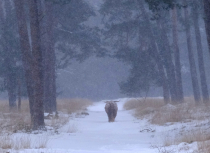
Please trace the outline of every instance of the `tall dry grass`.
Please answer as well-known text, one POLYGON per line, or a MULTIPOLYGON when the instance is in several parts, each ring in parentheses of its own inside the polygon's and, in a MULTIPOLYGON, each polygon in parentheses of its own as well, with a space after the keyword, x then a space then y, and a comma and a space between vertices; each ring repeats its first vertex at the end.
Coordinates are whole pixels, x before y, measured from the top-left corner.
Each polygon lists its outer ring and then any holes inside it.
POLYGON ((186 97, 183 103, 175 104, 165 104, 163 100, 164 99, 158 98, 136 99, 132 99, 128 101, 124 104, 124 108, 127 110, 134 109, 135 113, 133 114, 138 118, 148 118, 151 123, 154 124, 163 125, 170 122, 186 122, 192 120, 203 120, 209 117, 210 117, 210 113, 209 108, 210 110, 210 105, 206 105, 202 104, 196 105, 192 97, 186 97))
POLYGON ((124 105, 124 109, 129 110, 134 109, 138 109, 142 110, 149 107, 156 108, 157 108, 161 107, 165 105, 163 99, 159 98, 145 98, 147 99, 141 98, 135 98, 128 100, 124 105))
POLYGON ((9 135, 1 135, 0 138, 0 148, 5 149, 13 149, 17 150, 22 149, 27 149, 31 148, 31 139, 29 135, 24 135, 13 137, 15 136, 9 135))
POLYGON ((86 109, 86 108, 92 104, 92 101, 91 101, 87 99, 84 99, 77 98, 73 99, 58 99, 57 102, 57 110, 68 114, 71 114, 80 110, 86 109))
POLYGON ((3 133, 7 132, 9 133, 13 132, 12 133, 19 131, 17 130, 26 130, 27 133, 29 129, 30 131, 30 117, 29 110, 28 101, 24 100, 23 102, 22 100, 22 107, 20 112, 14 109, 15 110, 10 110, 8 104, 10 102, 6 101, 0 101, 0 134, 3 133))
POLYGON ((194 129, 189 130, 191 129, 188 130, 181 134, 178 134, 173 137, 166 137, 164 141, 164 145, 167 146, 173 145, 177 145, 183 142, 185 142, 189 144, 194 142, 198 142, 198 143, 202 144, 202 143, 210 140, 210 132, 205 130, 200 129, 192 130, 194 129))
POLYGON ((143 118, 147 115, 154 113, 154 111, 163 106, 164 106, 164 101, 162 99, 154 98, 140 99, 134 98, 136 99, 131 99, 124 104, 124 109, 128 110, 135 109, 135 113, 134 115, 139 118, 143 118))
MULTIPOLYGON (((27 132, 31 132, 30 125, 31 121, 30 120, 30 115, 29 104, 28 100, 23 100, 21 106, 21 111, 19 112, 16 110, 10 110, 9 107, 9 102, 5 100, 1 100, 0 103, 0 134, 3 133, 14 133, 20 131, 27 132)), ((89 100, 76 98, 78 99, 58 99, 57 102, 57 110, 59 113, 59 117, 57 118, 54 117, 47 121, 46 120, 46 125, 49 126, 55 127, 56 129, 67 123, 69 120, 69 115, 80 110, 82 110, 92 104, 93 103, 89 100)))
POLYGON ((197 144, 199 153, 210 153, 210 140, 208 140, 206 141, 197 142, 199 143, 197 144))
POLYGON ((46 148, 47 143, 49 140, 48 136, 46 135, 38 135, 35 137, 30 136, 32 135, 26 134, 20 134, 18 135, 1 135, 0 138, 0 148, 6 150, 12 149, 17 150, 23 149, 40 148, 46 148))

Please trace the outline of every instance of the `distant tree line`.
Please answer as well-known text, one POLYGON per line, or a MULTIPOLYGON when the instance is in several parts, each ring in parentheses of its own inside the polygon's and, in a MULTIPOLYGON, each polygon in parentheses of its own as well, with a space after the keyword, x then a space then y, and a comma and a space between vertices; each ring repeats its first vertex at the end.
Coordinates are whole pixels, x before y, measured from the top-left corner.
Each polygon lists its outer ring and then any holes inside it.
POLYGON ((96 12, 86 0, 0 0, 0 37, 0 65, 1 63, 0 75, 1 79, 0 86, 1 91, 7 90, 9 99, 9 105, 12 110, 17 108, 16 100, 18 96, 18 109, 21 110, 21 96, 28 96, 30 109, 32 128, 35 130, 44 128, 44 112, 52 113, 57 111, 56 102, 56 69, 65 67, 70 64, 73 58, 81 62, 93 55, 102 57, 107 56, 119 59, 131 66, 130 74, 126 81, 119 83, 122 92, 131 96, 136 93, 148 92, 151 86, 162 87, 164 100, 167 104, 170 102, 176 104, 184 101, 184 95, 182 77, 179 39, 180 39, 179 26, 183 29, 181 33, 185 33, 189 64, 194 98, 197 103, 205 102, 209 102, 209 94, 204 65, 203 54, 204 50, 202 44, 200 28, 200 21, 204 19, 206 27, 207 40, 210 49, 210 4, 208 0, 135 0, 103 0, 98 13, 101 20, 101 26, 88 26, 88 19, 95 16, 96 12), (197 56, 194 55, 194 49, 192 47, 192 32, 196 36, 197 56))

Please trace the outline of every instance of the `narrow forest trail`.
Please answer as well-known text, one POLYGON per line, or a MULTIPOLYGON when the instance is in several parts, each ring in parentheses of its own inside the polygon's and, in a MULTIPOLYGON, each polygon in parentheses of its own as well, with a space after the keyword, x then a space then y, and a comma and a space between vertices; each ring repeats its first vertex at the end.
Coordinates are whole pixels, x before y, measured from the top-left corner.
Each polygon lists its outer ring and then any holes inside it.
POLYGON ((97 102, 92 106, 88 107, 88 111, 89 115, 88 115, 83 118, 76 118, 69 122, 70 125, 76 127, 78 131, 75 133, 63 133, 53 136, 51 136, 46 148, 57 151, 55 153, 64 151, 72 153, 117 153, 152 153, 158 151, 150 148, 152 139, 154 142, 154 138, 152 138, 151 133, 143 133, 139 132, 143 123, 143 121, 135 119, 129 111, 123 110, 123 105, 126 99, 122 99, 118 104, 118 114, 116 118, 116 122, 109 124, 107 116, 104 109, 105 103, 103 102, 97 102))

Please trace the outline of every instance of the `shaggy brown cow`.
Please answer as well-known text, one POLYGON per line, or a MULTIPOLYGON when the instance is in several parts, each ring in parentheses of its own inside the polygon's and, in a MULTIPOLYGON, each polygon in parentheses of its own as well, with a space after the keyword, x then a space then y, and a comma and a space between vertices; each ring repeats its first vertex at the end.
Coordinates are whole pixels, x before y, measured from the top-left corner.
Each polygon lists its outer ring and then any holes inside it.
POLYGON ((107 114, 109 122, 114 122, 117 115, 118 107, 116 103, 117 102, 119 101, 106 101, 105 104, 106 102, 105 109, 105 110, 107 114))

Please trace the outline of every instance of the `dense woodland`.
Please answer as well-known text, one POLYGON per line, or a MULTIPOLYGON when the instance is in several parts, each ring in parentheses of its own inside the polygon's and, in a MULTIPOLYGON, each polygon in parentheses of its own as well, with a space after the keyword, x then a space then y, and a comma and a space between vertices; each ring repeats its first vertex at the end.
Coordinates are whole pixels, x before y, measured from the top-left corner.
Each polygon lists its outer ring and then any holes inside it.
POLYGON ((205 69, 204 56, 209 49, 204 49, 203 45, 203 41, 207 42, 210 49, 210 2, 209 0, 110 0, 102 0, 98 10, 93 9, 93 6, 86 0, 0 0, 0 28, 0 63, 1 91, 7 91, 11 110, 16 109, 21 110, 21 97, 28 97, 30 106, 31 121, 33 130, 44 128, 44 112, 52 113, 56 111, 56 70, 64 68, 70 64, 72 59, 82 62, 92 56, 96 56, 102 58, 109 57, 118 59, 131 67, 128 78, 119 84, 122 92, 130 96, 137 93, 143 92, 147 93, 150 87, 162 87, 164 102, 176 104, 184 102, 184 97, 182 73, 182 63, 180 55, 180 51, 184 51, 178 43, 183 40, 183 35, 185 35, 186 47, 185 51, 188 56, 189 67, 194 98, 197 104, 209 102, 209 93, 208 89, 205 69), (91 18, 97 16, 100 24, 97 26, 92 26, 86 22, 91 18), (206 38, 201 37, 201 32, 200 23, 205 22, 206 38), (196 43, 196 48, 193 47, 195 41, 196 43))

